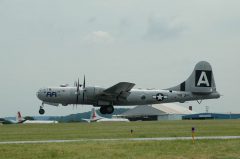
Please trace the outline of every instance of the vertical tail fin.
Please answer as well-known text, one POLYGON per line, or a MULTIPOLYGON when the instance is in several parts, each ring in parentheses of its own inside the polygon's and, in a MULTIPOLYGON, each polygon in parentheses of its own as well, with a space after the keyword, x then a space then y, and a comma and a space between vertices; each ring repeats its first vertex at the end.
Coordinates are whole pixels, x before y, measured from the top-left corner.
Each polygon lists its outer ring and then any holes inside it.
POLYGON ((216 92, 216 87, 215 83, 212 68, 211 66, 208 62, 202 61, 198 63, 197 63, 195 67, 193 72, 188 79, 179 85, 176 86, 168 89, 166 90, 181 91, 186 91, 198 94, 208 94, 216 92))
POLYGON ((91 112, 90 121, 95 121, 102 118, 102 117, 99 116, 96 111, 94 107, 93 107, 91 112))
POLYGON ((16 120, 19 124, 20 123, 24 120, 23 119, 21 115, 20 111, 18 111, 17 114, 16 120))

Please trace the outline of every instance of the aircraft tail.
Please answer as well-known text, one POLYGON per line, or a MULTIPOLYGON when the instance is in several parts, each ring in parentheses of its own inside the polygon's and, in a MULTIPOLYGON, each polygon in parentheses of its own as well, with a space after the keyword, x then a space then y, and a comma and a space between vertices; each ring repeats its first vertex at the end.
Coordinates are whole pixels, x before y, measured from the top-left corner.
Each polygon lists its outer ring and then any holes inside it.
POLYGON ((198 63, 197 63, 195 67, 193 72, 187 80, 181 83, 181 84, 171 88, 166 89, 168 90, 177 91, 184 91, 191 92, 197 94, 209 94, 217 92, 216 89, 216 85, 214 79, 213 73, 211 65, 207 62, 206 61, 202 61, 198 63))
POLYGON ((90 121, 98 121, 96 120, 103 118, 99 116, 96 111, 94 107, 93 107, 91 112, 90 121))
POLYGON ((24 120, 21 115, 20 111, 18 111, 17 114, 16 120, 18 123, 22 123, 24 120))

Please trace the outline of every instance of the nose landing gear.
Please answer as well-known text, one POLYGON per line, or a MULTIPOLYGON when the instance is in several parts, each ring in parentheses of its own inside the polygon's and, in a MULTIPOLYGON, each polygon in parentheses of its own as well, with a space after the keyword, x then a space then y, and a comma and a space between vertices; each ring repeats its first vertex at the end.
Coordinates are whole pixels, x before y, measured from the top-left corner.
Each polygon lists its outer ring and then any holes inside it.
POLYGON ((45 111, 44 108, 43 110, 44 104, 43 102, 42 105, 41 105, 39 110, 39 114, 42 115, 46 112, 45 111))

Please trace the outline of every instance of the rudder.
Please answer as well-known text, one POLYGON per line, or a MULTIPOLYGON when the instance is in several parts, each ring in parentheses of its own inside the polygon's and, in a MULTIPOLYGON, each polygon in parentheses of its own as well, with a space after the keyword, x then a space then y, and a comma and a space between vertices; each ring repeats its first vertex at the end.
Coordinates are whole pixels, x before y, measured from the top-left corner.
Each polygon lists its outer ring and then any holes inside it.
POLYGON ((193 72, 188 79, 179 85, 168 89, 166 90, 181 91, 185 91, 194 93, 199 94, 209 94, 215 92, 216 92, 216 87, 215 83, 212 69, 211 65, 207 62, 206 61, 202 61, 198 63, 197 63, 195 67, 193 72))

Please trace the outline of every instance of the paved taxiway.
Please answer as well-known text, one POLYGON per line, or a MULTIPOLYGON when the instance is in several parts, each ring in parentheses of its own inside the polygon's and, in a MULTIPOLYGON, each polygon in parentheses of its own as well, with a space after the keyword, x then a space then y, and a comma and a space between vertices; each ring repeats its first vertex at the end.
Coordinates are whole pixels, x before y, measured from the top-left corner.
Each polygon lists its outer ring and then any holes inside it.
MULTIPOLYGON (((103 141, 107 142, 105 141, 166 141, 183 140, 192 140, 192 137, 161 137, 159 138, 127 138, 109 139, 85 139, 67 140, 50 140, 32 141, 4 141, 0 142, 0 145, 7 144, 36 144, 53 143, 65 143, 78 142, 95 141, 99 141, 99 142, 103 141)), ((196 140, 217 140, 234 139, 240 139, 240 136, 207 136, 205 137, 195 137, 196 140)))

